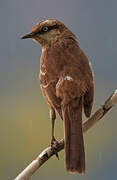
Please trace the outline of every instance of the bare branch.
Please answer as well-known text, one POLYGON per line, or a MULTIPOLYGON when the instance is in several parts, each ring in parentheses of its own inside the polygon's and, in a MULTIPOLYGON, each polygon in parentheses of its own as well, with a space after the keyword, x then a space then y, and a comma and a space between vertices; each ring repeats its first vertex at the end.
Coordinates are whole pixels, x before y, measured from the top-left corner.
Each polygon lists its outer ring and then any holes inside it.
MULTIPOLYGON (((63 148, 64 150, 64 139, 61 139, 57 145, 56 143, 54 147, 51 147, 51 146, 42 151, 42 153, 26 167, 14 180, 28 180, 36 171, 38 169, 50 158, 54 155, 56 154, 54 153, 61 151, 63 148)), ((103 117, 112 107, 114 105, 117 103, 117 88, 114 93, 105 101, 104 105, 103 105, 83 124, 83 133, 84 133, 89 129, 103 117)))

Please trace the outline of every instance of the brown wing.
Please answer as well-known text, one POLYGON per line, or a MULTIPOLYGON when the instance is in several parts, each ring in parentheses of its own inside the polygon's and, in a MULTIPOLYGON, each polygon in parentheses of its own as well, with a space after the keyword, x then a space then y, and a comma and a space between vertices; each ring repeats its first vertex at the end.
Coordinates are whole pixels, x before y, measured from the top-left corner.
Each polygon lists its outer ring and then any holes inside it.
POLYGON ((87 89, 84 95, 84 110, 86 117, 89 117, 91 113, 93 103, 94 95, 94 87, 93 74, 92 70, 91 65, 90 63, 86 63, 88 62, 88 58, 87 57, 81 49, 81 58, 84 63, 83 65, 85 68, 84 67, 85 76, 85 80, 87 81, 85 81, 87 84, 87 89))

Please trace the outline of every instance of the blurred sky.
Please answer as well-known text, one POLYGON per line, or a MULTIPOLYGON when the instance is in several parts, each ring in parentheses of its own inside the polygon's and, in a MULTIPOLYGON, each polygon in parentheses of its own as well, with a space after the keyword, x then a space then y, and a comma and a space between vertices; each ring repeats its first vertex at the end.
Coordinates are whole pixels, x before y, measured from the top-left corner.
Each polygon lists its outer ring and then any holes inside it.
MULTIPOLYGON (((79 42, 81 47, 87 55, 92 64, 95 76, 95 99, 93 111, 116 89, 117 81, 117 20, 117 1, 115 0, 64 0, 9 0, 1 0, 0 5, 0 87, 0 179, 12 179, 38 155, 43 149, 49 145, 51 128, 49 117, 49 110, 41 94, 38 77, 39 69, 39 60, 41 53, 41 47, 37 44, 30 40, 24 41, 20 40, 20 36, 30 31, 33 25, 39 21, 48 18, 56 18, 61 20, 78 36, 79 42)), ((117 122, 116 118, 117 114, 117 105, 104 118, 103 121, 99 123, 94 127, 84 136, 85 142, 87 170, 85 176, 75 175, 68 175, 65 170, 64 163, 64 153, 61 152, 59 161, 54 157, 45 164, 30 180, 45 179, 60 179, 98 180, 108 180, 117 178, 116 172, 117 170, 117 143, 116 138, 117 134, 116 130, 117 122)), ((57 117, 56 128, 56 136, 60 139, 63 135, 62 121, 57 117)))

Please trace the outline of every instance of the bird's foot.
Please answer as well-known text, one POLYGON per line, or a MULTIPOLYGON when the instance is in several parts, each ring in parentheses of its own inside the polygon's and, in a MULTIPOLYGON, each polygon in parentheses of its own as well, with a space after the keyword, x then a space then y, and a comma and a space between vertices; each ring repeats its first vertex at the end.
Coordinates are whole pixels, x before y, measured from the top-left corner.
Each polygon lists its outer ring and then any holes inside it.
POLYGON ((53 150, 58 160, 59 160, 59 156, 57 151, 56 153, 56 150, 58 145, 58 141, 53 137, 51 141, 51 148, 53 148, 53 150))

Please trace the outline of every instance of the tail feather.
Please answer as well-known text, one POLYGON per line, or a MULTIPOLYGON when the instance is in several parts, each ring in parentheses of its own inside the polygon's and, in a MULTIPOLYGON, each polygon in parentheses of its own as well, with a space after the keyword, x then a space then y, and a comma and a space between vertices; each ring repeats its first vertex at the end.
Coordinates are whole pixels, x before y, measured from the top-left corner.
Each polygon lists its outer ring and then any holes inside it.
POLYGON ((76 173, 74 172, 80 173, 84 173, 85 171, 85 161, 84 144, 83 140, 82 125, 82 112, 79 110, 74 108, 69 105, 65 105, 62 109, 63 116, 64 122, 64 127, 65 145, 65 156, 66 168, 68 172, 69 172, 76 173))

